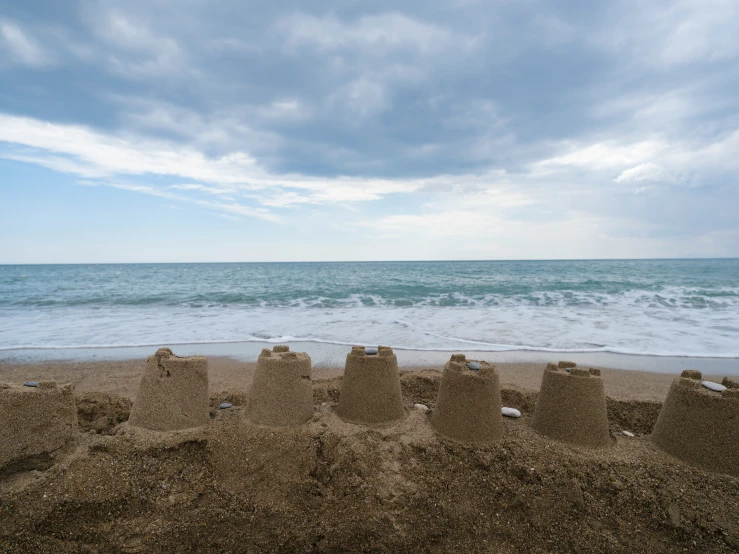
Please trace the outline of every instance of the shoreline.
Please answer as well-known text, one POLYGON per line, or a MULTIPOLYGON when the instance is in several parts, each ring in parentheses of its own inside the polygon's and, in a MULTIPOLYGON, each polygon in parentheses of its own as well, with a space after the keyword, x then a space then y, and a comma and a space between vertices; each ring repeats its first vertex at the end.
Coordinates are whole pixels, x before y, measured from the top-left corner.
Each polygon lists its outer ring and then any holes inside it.
MULTIPOLYGON (((482 359, 495 364, 542 364, 563 359, 571 360, 578 364, 614 370, 635 371, 675 375, 686 369, 695 369, 705 373, 733 376, 739 376, 739 358, 715 357, 662 356, 601 352, 584 352, 521 350, 494 351, 477 349, 435 350, 406 349, 396 347, 391 344, 401 366, 416 367, 443 366, 453 353, 463 353, 471 358, 482 359)), ((271 348, 277 341, 212 343, 156 344, 144 346, 109 346, 78 348, 44 348, 0 350, 0 365, 15 364, 110 362, 145 359, 158 348, 172 346, 180 356, 201 355, 212 357, 226 357, 245 362, 255 362, 262 348, 271 348)), ((343 368, 346 355, 351 349, 350 345, 290 340, 278 342, 289 345, 292 351, 306 352, 311 356, 314 368, 335 369, 343 368)))

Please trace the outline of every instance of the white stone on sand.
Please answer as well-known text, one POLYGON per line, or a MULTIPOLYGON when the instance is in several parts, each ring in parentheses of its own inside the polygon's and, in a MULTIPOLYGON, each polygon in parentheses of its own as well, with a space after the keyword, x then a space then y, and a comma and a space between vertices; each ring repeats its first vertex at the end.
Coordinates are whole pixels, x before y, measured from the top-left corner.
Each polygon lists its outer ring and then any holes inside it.
POLYGON ((425 412, 429 410, 428 406, 427 406, 423 404, 417 403, 413 405, 413 409, 423 412, 425 412))
POLYGON ((506 407, 502 407, 502 415, 508 417, 517 418, 521 417, 521 412, 518 410, 514 408, 506 407))
POLYGON ((625 436, 629 437, 633 437, 635 436, 634 433, 631 432, 626 430, 623 430, 622 432, 625 436))
POLYGON ((722 392, 726 390, 728 388, 727 387, 721 384, 709 381, 702 381, 702 385, 707 388, 714 391, 718 392, 722 392))

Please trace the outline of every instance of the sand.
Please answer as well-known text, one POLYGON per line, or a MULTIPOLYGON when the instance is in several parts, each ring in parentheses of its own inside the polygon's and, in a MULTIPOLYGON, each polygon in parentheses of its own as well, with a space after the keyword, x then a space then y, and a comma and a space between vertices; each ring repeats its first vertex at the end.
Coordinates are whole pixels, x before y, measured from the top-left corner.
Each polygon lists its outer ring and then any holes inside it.
POLYGON ((735 382, 729 379, 724 380, 725 385, 729 387, 725 392, 716 392, 702 386, 700 372, 684 371, 681 377, 674 380, 654 428, 652 438, 659 447, 681 459, 700 467, 733 475, 739 477, 739 388, 735 382))
POLYGON ((146 369, 141 379, 139 390, 130 415, 130 424, 158 431, 166 431, 189 428, 206 424, 209 420, 208 376, 207 359, 201 356, 185 357, 177 357, 169 348, 162 348, 147 359, 146 369))
POLYGON ((299 425, 309 420, 313 413, 313 394, 311 382, 311 359, 306 353, 290 352, 288 346, 278 345, 271 351, 265 348, 259 357, 253 381, 247 392, 245 410, 247 418, 253 423, 271 426, 282 426, 299 425))
POLYGON ((380 346, 375 354, 367 354, 364 347, 355 345, 347 356, 345 369, 340 392, 337 413, 345 420, 353 423, 369 425, 391 425, 405 416, 401 388, 399 379, 397 358, 390 347, 380 346))
POLYGON ((550 362, 544 372, 536 406, 532 427, 537 431, 551 438, 570 443, 594 447, 605 447, 613 444, 609 432, 609 425, 603 379, 598 368, 579 368, 570 362, 560 362, 556 365, 550 362), (564 368, 570 368, 570 372, 566 372, 564 368))
POLYGON ((27 387, 20 384, 0 384, 0 479, 4 475, 22 470, 45 469, 54 465, 59 450, 76 440, 78 433, 76 404, 71 386, 59 386, 54 382, 38 382, 36 387, 27 387))
POLYGON ((146 362, 18 365, 0 367, 0 381, 53 380, 75 382, 82 433, 75 448, 47 470, 19 472, 0 479, 0 552, 343 552, 739 552, 739 478, 688 465, 657 447, 648 437, 675 376, 603 370, 610 432, 616 439, 612 448, 596 449, 562 443, 537 434, 531 427, 543 366, 497 364, 503 404, 521 409, 521 419, 503 419, 503 438, 488 445, 465 445, 438 436, 430 425, 441 380, 440 368, 399 372, 406 417, 389 427, 348 424, 337 415, 341 370, 313 369, 314 414, 304 426, 271 428, 247 424, 244 411, 245 388, 255 365, 209 357, 211 423, 194 429, 155 433, 124 422, 146 362), (235 408, 217 411, 215 402, 233 398, 235 408), (408 409, 415 403, 427 404, 432 411, 424 413, 408 409), (633 439, 620 434, 624 428, 636 433, 633 439))
POLYGON ((454 354, 444 367, 440 388, 431 420, 434 429, 442 436, 467 444, 487 444, 503 438, 503 418, 501 412, 501 399, 498 373, 493 365, 483 361, 467 360, 464 354, 454 354), (467 367, 469 362, 477 362, 480 366, 479 370, 472 370, 467 367))

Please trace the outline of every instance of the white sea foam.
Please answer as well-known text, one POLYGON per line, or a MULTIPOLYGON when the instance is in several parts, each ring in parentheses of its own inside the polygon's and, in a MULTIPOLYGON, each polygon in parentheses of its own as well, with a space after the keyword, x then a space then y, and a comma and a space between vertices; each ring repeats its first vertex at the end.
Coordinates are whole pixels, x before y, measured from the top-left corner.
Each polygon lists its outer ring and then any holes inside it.
POLYGON ((76 348, 248 342, 318 342, 343 345, 360 344, 370 345, 385 344, 401 349, 439 351, 470 349, 485 351, 606 352, 640 355, 709 357, 739 357, 736 340, 739 317, 737 313, 656 308, 639 312, 630 309, 583 307, 567 308, 520 306, 514 308, 413 306, 401 308, 365 305, 357 308, 313 308, 225 307, 205 308, 173 307, 132 307, 109 309, 70 308, 63 310, 6 311, 0 313, 0 350, 28 348, 76 348))

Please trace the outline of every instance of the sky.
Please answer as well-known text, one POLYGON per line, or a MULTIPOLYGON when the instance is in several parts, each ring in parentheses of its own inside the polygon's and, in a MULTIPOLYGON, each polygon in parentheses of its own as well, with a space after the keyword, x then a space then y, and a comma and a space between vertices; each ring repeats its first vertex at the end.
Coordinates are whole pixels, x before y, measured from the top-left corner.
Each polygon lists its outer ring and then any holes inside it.
POLYGON ((739 257, 739 2, 731 0, 567 2, 465 0, 264 2, 181 0, 76 1, 0 0, 0 263, 47 263, 710 257, 739 257))

